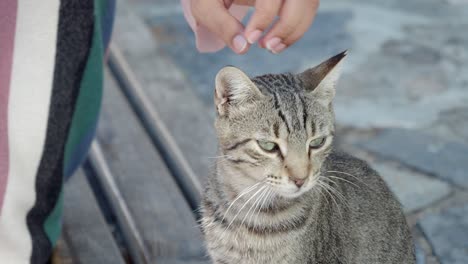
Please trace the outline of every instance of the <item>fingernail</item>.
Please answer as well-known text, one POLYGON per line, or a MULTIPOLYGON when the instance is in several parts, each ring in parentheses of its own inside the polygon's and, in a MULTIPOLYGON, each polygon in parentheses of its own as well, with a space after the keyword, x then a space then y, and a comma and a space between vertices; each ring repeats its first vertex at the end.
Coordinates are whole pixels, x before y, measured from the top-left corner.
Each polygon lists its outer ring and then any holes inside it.
POLYGON ((253 44, 258 41, 262 34, 262 31, 260 30, 256 30, 252 31, 252 32, 248 34, 247 39, 250 44, 253 44))
POLYGON ((287 46, 283 43, 280 43, 273 47, 272 51, 271 49, 272 53, 277 54, 281 53, 287 46))
POLYGON ((277 44, 281 43, 281 39, 277 37, 275 37, 271 39, 266 42, 266 48, 271 51, 273 51, 274 46, 279 45, 277 44))
POLYGON ((246 48, 247 44, 247 42, 245 38, 241 35, 236 35, 233 39, 233 46, 236 52, 241 52, 246 48))

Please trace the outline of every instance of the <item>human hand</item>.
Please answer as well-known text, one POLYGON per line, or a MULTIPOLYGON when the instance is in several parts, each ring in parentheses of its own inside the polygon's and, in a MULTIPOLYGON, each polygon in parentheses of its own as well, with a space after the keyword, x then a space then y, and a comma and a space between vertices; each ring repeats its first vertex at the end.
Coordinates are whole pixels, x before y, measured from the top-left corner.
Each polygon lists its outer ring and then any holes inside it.
POLYGON ((281 52, 301 38, 308 29, 312 23, 319 5, 319 0, 195 0, 191 2, 191 10, 196 23, 205 27, 214 34, 223 40, 232 50, 238 54, 243 54, 247 52, 252 44, 258 41, 260 46, 267 49, 276 54, 281 52), (250 20, 245 26, 233 16, 229 13, 228 9, 233 4, 254 6, 255 10, 250 20), (271 25, 271 29, 266 31, 271 25))

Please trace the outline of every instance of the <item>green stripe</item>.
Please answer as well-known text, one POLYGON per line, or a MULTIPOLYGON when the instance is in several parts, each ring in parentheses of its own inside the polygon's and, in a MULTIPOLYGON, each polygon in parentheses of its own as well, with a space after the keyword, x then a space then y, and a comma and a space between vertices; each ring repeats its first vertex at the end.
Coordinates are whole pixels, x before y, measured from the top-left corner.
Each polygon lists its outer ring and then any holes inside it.
POLYGON ((63 187, 62 189, 57 202, 56 205, 51 213, 47 218, 44 224, 44 229, 53 248, 55 246, 61 232, 61 218, 63 214, 63 187))
MULTIPOLYGON (((103 78, 103 58, 104 52, 102 43, 101 20, 103 13, 105 4, 105 0, 94 0, 94 12, 95 20, 92 44, 87 63, 84 72, 82 81, 80 85, 80 91, 76 102, 75 111, 73 116, 67 141, 65 148, 64 169, 69 164, 71 155, 83 138, 94 126, 97 121, 102 98, 103 78)), ((55 245, 61 232, 61 217, 63 213, 63 185, 60 195, 53 210, 44 223, 44 229, 53 247, 55 245)))
POLYGON ((102 9, 104 1, 95 0, 95 21, 92 45, 89 56, 89 59, 86 66, 80 88, 80 93, 77 99, 75 111, 72 121, 69 135, 65 149, 65 157, 64 164, 68 164, 70 161, 71 155, 88 131, 93 128, 97 120, 100 108, 102 97, 103 75, 103 54, 101 24, 101 18, 103 14, 102 9))

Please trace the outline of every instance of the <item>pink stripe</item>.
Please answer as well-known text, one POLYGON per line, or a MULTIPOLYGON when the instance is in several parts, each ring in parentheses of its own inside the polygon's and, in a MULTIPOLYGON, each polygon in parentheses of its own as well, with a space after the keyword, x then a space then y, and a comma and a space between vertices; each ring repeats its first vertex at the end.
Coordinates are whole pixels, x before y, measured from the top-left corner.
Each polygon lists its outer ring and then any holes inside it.
POLYGON ((14 42, 17 8, 17 0, 1 0, 0 3, 0 215, 2 207, 8 178, 9 166, 8 130, 8 106, 9 90, 11 74, 13 55, 14 42))

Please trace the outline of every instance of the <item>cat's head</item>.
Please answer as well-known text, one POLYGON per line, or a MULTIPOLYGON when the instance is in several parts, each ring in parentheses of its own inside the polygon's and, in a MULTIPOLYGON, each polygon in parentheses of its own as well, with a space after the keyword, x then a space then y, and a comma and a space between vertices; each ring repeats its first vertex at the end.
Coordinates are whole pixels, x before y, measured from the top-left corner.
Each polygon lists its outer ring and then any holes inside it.
POLYGON ((216 84, 214 100, 217 112, 216 127, 223 162, 218 163, 222 170, 223 182, 236 188, 243 189, 260 181, 282 197, 292 198, 297 197, 314 187, 320 174, 322 164, 331 150, 334 133, 334 115, 332 105, 336 85, 345 51, 310 69, 298 74, 274 74, 259 76, 252 79, 235 67, 226 67, 220 70, 216 77, 216 84))

